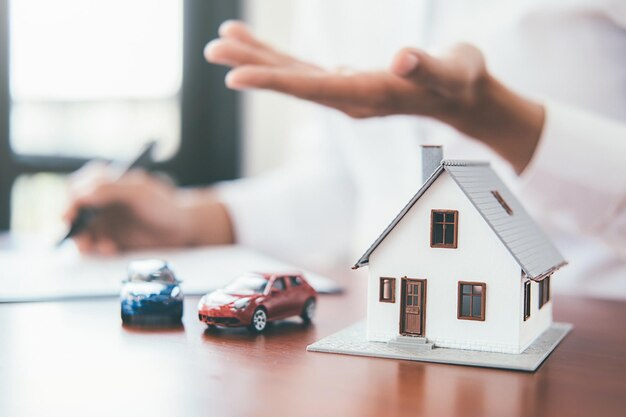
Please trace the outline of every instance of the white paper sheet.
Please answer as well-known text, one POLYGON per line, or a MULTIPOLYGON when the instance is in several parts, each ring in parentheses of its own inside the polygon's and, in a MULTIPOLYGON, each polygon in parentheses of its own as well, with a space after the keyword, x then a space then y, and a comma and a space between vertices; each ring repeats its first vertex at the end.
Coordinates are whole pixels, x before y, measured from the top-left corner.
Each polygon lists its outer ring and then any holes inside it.
POLYGON ((297 271, 302 272, 319 293, 334 293, 342 290, 332 280, 276 260, 239 246, 223 246, 188 249, 164 250, 136 252, 114 257, 81 257, 72 246, 66 246, 56 250, 49 250, 38 248, 0 251, 0 302, 12 302, 35 301, 112 296, 120 295, 121 281, 125 278, 128 263, 133 260, 151 258, 165 259, 170 262, 178 278, 183 281, 182 288, 185 295, 199 295, 223 286, 241 274, 248 271, 267 272, 284 272, 297 271))

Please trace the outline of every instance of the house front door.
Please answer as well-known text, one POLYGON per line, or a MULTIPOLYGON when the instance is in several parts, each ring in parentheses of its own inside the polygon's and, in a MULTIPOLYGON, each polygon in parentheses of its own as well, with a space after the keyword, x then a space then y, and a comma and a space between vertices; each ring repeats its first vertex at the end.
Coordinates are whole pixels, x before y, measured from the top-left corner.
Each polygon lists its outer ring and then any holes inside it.
POLYGON ((426 297, 426 280, 402 278, 401 301, 400 333, 404 335, 423 336, 424 334, 425 303, 426 297))

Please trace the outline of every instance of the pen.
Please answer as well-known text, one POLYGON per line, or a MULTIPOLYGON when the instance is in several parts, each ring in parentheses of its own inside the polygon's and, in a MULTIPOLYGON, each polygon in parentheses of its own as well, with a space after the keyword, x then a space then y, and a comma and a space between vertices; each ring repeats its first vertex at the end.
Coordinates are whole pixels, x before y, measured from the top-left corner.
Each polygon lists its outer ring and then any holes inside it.
MULTIPOLYGON (((98 212, 98 208, 94 207, 81 207, 71 224, 69 230, 65 236, 58 242, 57 246, 59 246, 68 239, 78 234, 87 228, 89 224, 93 221, 98 212)), ((156 145, 156 141, 149 141, 143 148, 136 158, 130 160, 125 166, 121 168, 118 177, 112 181, 116 181, 131 170, 137 168, 147 165, 148 163, 152 161, 152 153, 156 145)))

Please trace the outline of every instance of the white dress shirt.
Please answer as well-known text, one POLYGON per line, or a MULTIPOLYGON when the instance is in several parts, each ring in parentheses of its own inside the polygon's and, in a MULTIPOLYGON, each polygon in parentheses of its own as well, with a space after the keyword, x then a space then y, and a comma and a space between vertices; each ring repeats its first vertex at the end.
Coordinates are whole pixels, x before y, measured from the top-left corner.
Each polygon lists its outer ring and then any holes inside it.
POLYGON ((548 231, 571 264, 553 279, 553 288, 578 294, 626 298, 626 27, 626 2, 617 0, 455 0, 411 1, 345 0, 329 2, 299 0, 294 25, 298 30, 292 53, 329 67, 348 65, 358 68, 386 68, 397 50, 408 45, 434 50, 459 42, 472 42, 484 52, 490 72, 511 88, 546 105, 546 124, 532 162, 518 179, 508 165, 486 147, 437 122, 417 117, 398 116, 355 121, 337 112, 310 105, 307 120, 294 137, 295 149, 289 164, 267 175, 221 185, 221 194, 231 213, 238 242, 305 266, 341 264, 347 267, 367 248, 421 185, 419 143, 443 144, 445 158, 489 160, 548 231))

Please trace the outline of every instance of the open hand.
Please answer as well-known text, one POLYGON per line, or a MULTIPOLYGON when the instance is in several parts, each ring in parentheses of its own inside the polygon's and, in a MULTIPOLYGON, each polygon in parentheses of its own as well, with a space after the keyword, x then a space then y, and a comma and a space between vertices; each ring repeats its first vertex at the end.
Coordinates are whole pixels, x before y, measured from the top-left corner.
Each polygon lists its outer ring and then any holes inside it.
POLYGON ((205 47, 205 57, 210 62, 232 67, 226 78, 227 86, 236 89, 269 89, 318 103, 339 110, 354 118, 361 118, 399 114, 428 116, 445 123, 489 146, 512 164, 516 171, 521 172, 531 159, 543 128, 545 111, 542 105, 529 100, 510 90, 488 73, 482 53, 476 48, 467 44, 457 44, 438 57, 419 49, 405 48, 397 53, 388 69, 369 71, 328 70, 277 51, 254 37, 242 22, 228 21, 221 25, 218 39, 212 41, 205 47))
POLYGON ((476 98, 476 87, 486 75, 485 63, 481 53, 472 46, 463 44, 455 46, 445 56, 435 57, 419 49, 406 48, 398 52, 388 70, 353 72, 346 70, 327 70, 277 51, 255 38, 241 22, 227 21, 219 29, 220 38, 209 43, 205 49, 206 59, 210 62, 234 67, 227 77, 226 82, 229 87, 237 89, 257 88, 274 90, 334 108, 356 118, 401 114, 424 115, 440 118, 446 118, 466 107, 471 106, 476 98))

